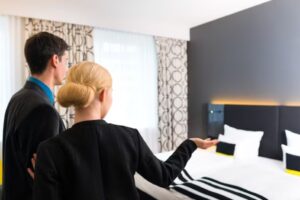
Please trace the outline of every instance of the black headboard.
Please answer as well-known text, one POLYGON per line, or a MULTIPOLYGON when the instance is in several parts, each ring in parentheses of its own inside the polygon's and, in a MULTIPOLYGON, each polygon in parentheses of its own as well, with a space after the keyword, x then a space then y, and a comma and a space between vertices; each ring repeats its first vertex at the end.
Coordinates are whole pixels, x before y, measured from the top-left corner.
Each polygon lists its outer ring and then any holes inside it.
POLYGON ((220 105, 208 104, 208 136, 213 137, 217 137, 218 133, 223 133, 223 125, 226 124, 233 127, 241 129, 257 131, 264 131, 264 134, 261 143, 259 151, 259 156, 281 160, 282 156, 281 144, 286 144, 286 140, 284 130, 287 129, 295 132, 300 133, 300 107, 274 106, 258 106, 236 105, 220 105))

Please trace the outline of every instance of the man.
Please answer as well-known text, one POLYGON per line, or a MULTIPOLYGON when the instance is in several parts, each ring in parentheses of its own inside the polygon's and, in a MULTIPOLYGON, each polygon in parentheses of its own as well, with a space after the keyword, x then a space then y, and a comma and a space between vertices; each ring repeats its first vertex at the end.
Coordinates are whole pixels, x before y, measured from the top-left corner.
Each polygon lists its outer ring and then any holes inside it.
POLYGON ((54 102, 53 90, 55 85, 61 84, 67 71, 68 59, 67 51, 69 47, 64 40, 52 34, 45 32, 41 32, 31 37, 26 41, 25 48, 25 56, 32 75, 26 82, 24 87, 13 96, 10 101, 6 110, 4 122, 3 137, 3 200, 28 200, 32 198, 32 190, 33 180, 28 172, 28 168, 33 168, 31 161, 32 156, 37 150, 39 143, 47 139, 56 135, 64 130, 64 125, 59 115, 53 106, 54 102))

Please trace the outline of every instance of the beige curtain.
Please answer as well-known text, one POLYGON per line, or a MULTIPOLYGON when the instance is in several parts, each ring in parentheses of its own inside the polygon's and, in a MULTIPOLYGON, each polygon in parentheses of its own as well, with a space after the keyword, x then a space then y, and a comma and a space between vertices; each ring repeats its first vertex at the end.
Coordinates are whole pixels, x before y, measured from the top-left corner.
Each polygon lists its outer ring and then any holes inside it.
MULTIPOLYGON (((62 38, 70 45, 69 56, 69 62, 70 66, 78 62, 86 60, 92 61, 94 60, 93 47, 93 27, 72 24, 60 22, 56 22, 38 19, 26 18, 25 21, 25 38, 27 39, 32 35, 42 31, 46 31, 56 35, 62 38)), ((66 109, 62 107, 57 103, 54 104, 60 114, 67 128, 71 127, 74 122, 74 108, 66 109)), ((59 88, 55 87, 55 94, 59 88)))
POLYGON ((158 62, 158 102, 159 124, 160 135, 161 151, 169 151, 174 149, 179 146, 181 142, 187 138, 187 43, 186 41, 167 38, 159 37, 155 37, 158 62))

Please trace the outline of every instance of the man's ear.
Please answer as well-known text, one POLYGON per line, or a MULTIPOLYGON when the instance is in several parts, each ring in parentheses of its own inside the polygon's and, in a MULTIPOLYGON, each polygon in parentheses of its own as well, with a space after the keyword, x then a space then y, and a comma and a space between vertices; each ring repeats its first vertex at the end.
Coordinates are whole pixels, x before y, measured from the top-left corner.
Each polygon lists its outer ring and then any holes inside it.
POLYGON ((58 55, 55 54, 51 56, 50 61, 52 66, 56 68, 59 62, 59 58, 58 55))

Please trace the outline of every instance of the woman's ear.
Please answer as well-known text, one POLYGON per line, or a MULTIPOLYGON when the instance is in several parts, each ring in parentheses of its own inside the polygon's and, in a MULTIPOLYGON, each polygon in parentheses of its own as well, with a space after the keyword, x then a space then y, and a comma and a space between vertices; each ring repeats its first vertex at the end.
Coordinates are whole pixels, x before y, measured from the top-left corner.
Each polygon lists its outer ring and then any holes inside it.
POLYGON ((105 89, 101 91, 99 95, 99 99, 101 103, 104 102, 107 95, 107 90, 105 89))

